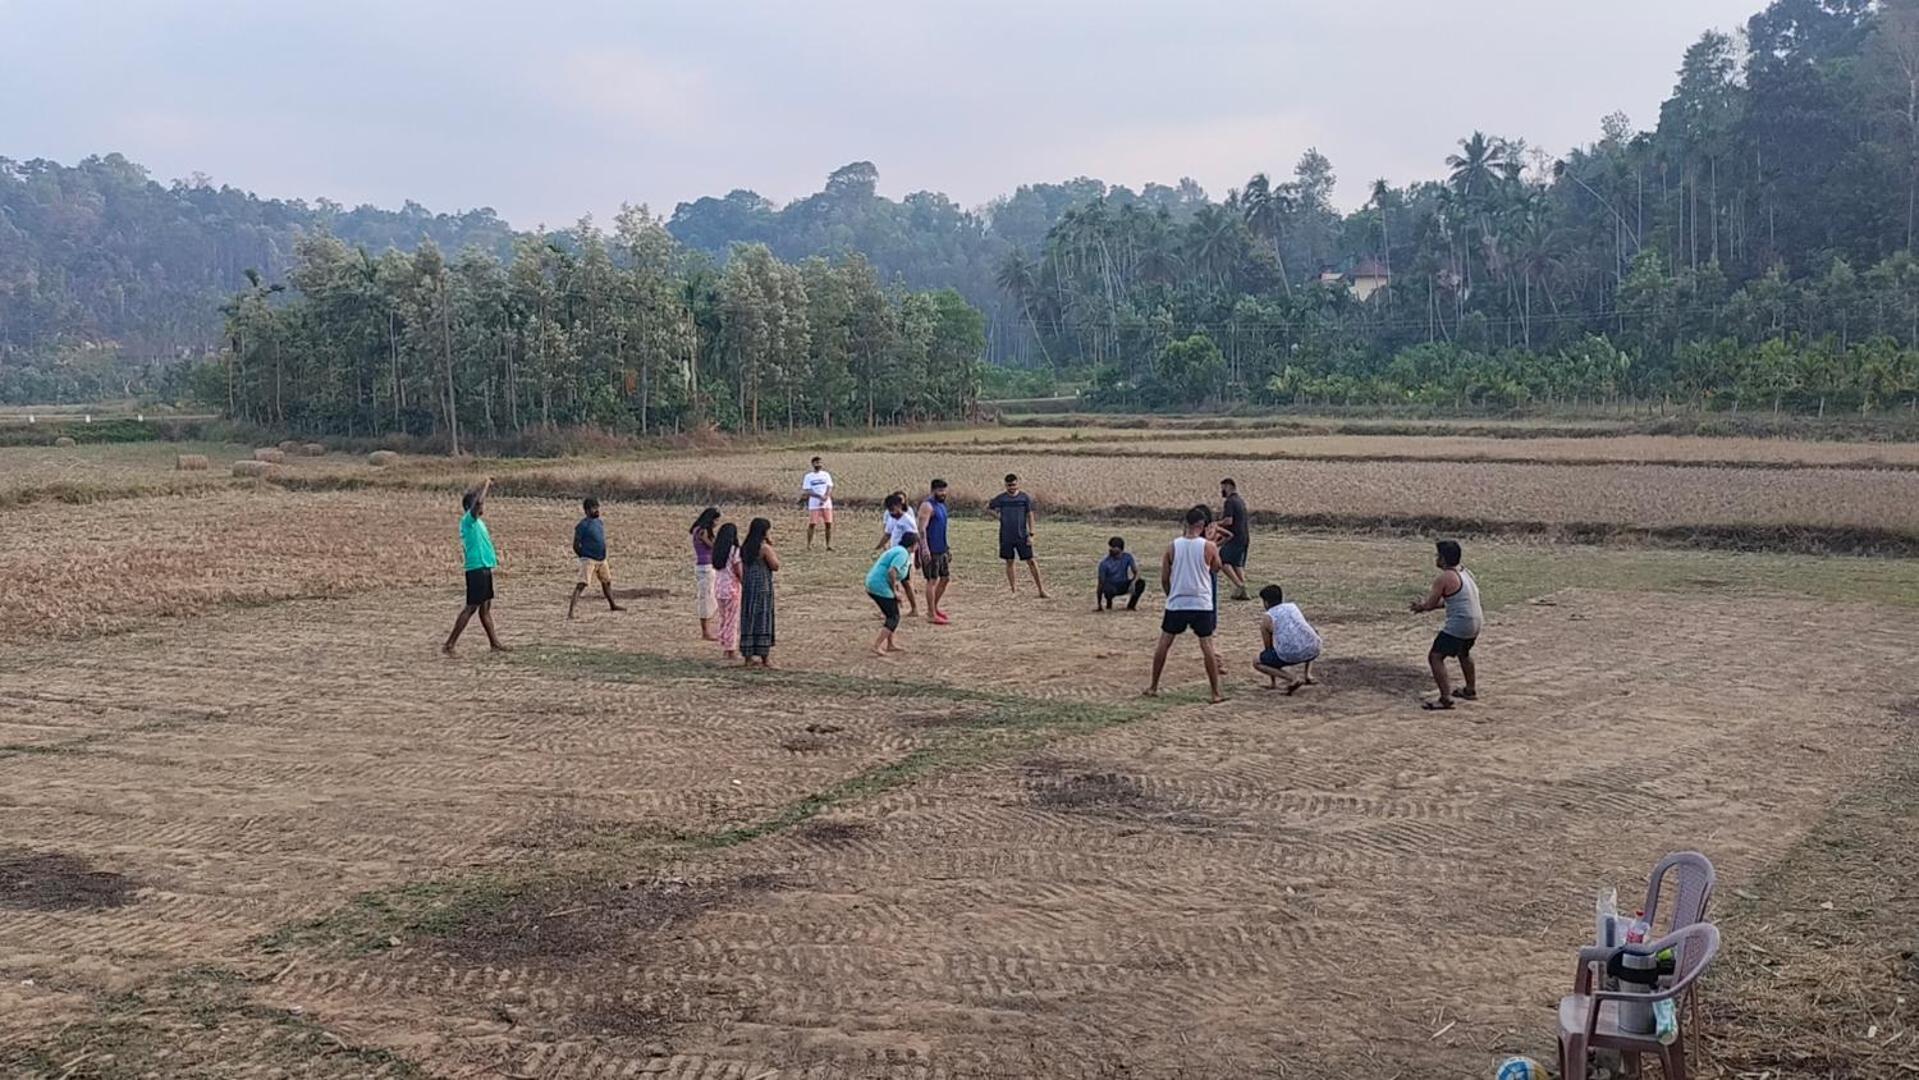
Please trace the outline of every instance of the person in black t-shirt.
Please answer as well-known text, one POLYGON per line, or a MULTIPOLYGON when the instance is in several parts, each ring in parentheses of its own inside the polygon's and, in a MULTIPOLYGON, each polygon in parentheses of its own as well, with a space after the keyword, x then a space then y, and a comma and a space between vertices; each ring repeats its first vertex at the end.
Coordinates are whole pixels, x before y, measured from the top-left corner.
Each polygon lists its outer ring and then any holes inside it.
POLYGON ((1222 513, 1216 525, 1224 533, 1225 539, 1220 545, 1220 555, 1223 568, 1234 585, 1233 600, 1248 601, 1244 572, 1249 552, 1251 529, 1249 514, 1245 503, 1238 493, 1235 480, 1228 478, 1221 481, 1222 513))
POLYGON ((1026 564, 1041 599, 1048 598, 1033 552, 1032 541, 1035 534, 1032 496, 1021 490, 1017 475, 1008 473, 1004 479, 1005 491, 994 496, 986 508, 999 522, 1000 556, 1005 565, 1009 590, 1017 592, 1014 558, 1026 564))

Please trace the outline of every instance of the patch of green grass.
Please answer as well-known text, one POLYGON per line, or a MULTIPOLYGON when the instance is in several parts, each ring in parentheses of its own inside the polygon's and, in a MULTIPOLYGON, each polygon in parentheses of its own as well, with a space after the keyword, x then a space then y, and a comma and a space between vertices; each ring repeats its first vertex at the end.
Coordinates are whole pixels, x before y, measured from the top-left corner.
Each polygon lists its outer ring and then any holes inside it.
POLYGON ((357 955, 387 949, 395 939, 443 936, 500 911, 527 888, 527 881, 484 873, 461 878, 409 883, 387 889, 362 893, 337 910, 319 918, 282 927, 255 940, 262 950, 271 954, 307 947, 336 947, 357 955))

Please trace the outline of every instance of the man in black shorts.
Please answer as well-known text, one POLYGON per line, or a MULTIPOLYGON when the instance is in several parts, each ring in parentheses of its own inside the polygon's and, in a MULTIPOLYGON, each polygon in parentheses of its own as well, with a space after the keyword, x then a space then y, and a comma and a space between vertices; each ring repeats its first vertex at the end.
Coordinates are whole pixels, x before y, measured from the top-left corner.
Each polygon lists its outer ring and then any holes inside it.
POLYGON ((1041 599, 1048 598, 1034 557, 1032 544, 1035 518, 1032 497, 1020 489, 1018 476, 1009 473, 1004 477, 1005 491, 994 496, 986 508, 999 522, 1000 556, 1005 565, 1009 590, 1017 592, 1014 562, 1016 557, 1026 564, 1041 599))
POLYGON ((1177 637, 1190 629, 1200 641, 1213 703, 1222 702, 1219 661, 1212 640, 1218 622, 1213 599, 1212 576, 1220 570, 1219 547, 1207 537, 1208 515, 1204 507, 1195 507, 1186 514, 1184 533, 1169 545, 1162 559, 1161 580, 1167 597, 1160 638, 1153 660, 1152 681, 1145 695, 1158 696, 1165 662, 1177 637))
POLYGON ((940 605, 950 580, 950 551, 948 533, 947 485, 943 479, 935 478, 931 482, 928 496, 920 505, 918 512, 918 535, 923 539, 920 548, 920 565, 929 601, 927 619, 935 625, 947 625, 951 620, 940 605))
POLYGON ((1220 487, 1223 503, 1222 514, 1216 525, 1226 533, 1226 540, 1219 546, 1223 570, 1234 585, 1232 599, 1240 601, 1249 600, 1244 571, 1249 553, 1251 530, 1250 518, 1245 502, 1238 494, 1235 481, 1229 478, 1222 480, 1220 487))

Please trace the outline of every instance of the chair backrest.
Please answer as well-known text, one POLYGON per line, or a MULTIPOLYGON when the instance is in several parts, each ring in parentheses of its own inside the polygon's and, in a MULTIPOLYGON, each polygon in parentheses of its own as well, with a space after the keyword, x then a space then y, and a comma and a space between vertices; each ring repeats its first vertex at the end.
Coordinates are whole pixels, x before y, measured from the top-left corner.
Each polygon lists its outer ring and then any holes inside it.
POLYGON ((1655 934, 1661 932, 1658 919, 1662 889, 1666 878, 1671 876, 1674 880, 1670 918, 1664 930, 1669 933, 1693 924, 1704 921, 1716 881, 1713 865, 1705 855, 1692 851, 1682 851, 1668 854, 1656 864, 1650 876, 1644 908, 1645 918, 1655 934))

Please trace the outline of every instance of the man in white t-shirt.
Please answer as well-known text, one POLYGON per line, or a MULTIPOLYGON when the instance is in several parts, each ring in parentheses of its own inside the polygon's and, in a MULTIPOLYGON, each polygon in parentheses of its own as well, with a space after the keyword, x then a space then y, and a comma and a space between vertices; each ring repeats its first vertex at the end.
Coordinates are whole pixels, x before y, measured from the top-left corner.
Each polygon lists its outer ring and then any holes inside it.
POLYGON ((1286 695, 1294 694, 1303 686, 1317 685, 1311 674, 1311 663, 1320 657, 1322 642, 1320 635, 1305 619, 1297 604, 1285 601, 1282 587, 1273 583, 1260 590, 1260 599, 1267 609, 1262 620, 1263 649, 1254 667, 1256 671, 1269 677, 1272 688, 1278 689, 1280 677, 1287 678, 1286 695), (1285 669, 1302 665, 1301 676, 1296 678, 1285 669))
POLYGON ((913 507, 906 500, 903 492, 896 491, 887 497, 882 519, 883 533, 874 550, 878 552, 898 545, 902 536, 909 534, 916 534, 918 530, 918 519, 913 507))
POLYGON ((807 548, 812 548, 816 528, 823 525, 826 550, 832 551, 833 508, 832 495, 834 484, 831 474, 823 468, 822 459, 816 456, 811 459, 811 468, 803 478, 802 485, 809 513, 807 532, 807 548))

